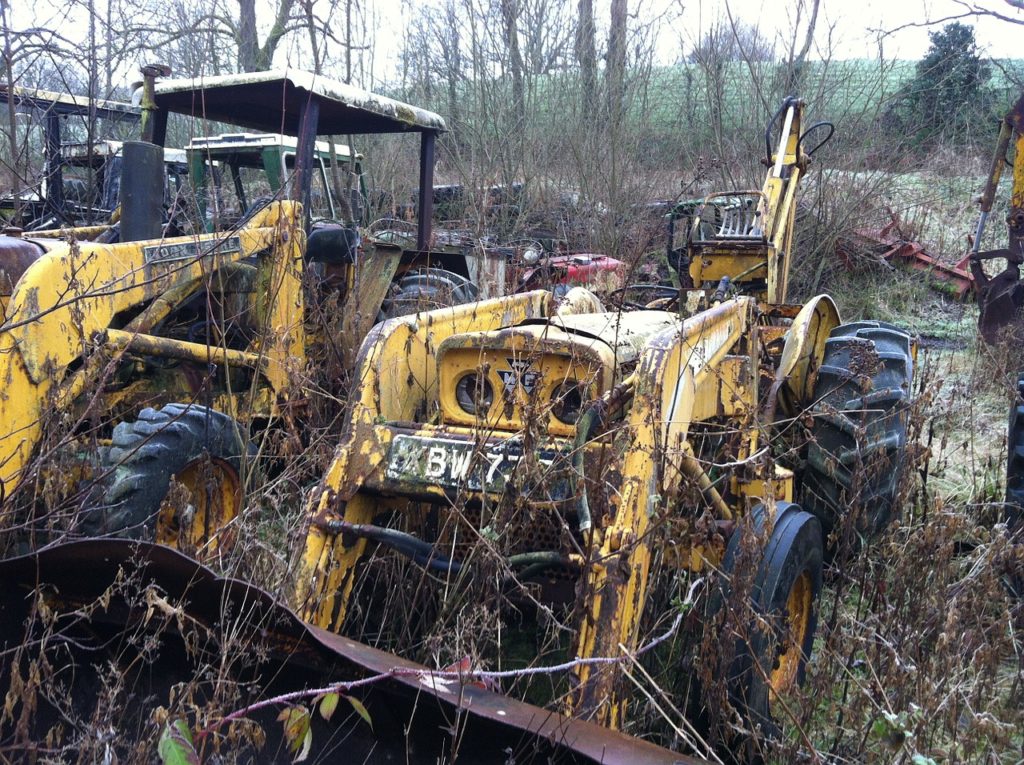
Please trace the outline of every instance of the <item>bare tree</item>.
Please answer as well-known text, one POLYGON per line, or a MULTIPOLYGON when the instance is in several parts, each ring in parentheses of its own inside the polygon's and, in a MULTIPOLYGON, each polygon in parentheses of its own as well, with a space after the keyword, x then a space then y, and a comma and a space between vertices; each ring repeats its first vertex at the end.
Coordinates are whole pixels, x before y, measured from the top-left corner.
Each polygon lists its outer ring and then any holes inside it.
POLYGON ((596 102, 597 63, 595 38, 596 34, 594 16, 593 0, 578 0, 578 16, 575 39, 575 54, 580 71, 583 96, 583 101, 587 109, 592 109, 596 102))

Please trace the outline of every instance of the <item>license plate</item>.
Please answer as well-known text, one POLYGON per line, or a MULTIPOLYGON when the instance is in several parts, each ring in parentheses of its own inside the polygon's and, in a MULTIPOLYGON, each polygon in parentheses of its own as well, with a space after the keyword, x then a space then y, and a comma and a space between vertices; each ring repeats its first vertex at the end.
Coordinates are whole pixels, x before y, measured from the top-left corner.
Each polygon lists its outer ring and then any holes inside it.
MULTIPOLYGON (((522 442, 514 440, 478 444, 461 440, 403 435, 396 435, 391 443, 385 475, 388 482, 398 488, 402 485, 439 486, 449 489, 493 493, 502 493, 516 473, 523 456, 522 442)), ((536 453, 537 474, 530 477, 533 488, 520 484, 519 488, 532 493, 543 489, 543 499, 562 500, 569 498, 571 491, 566 470, 570 466, 567 457, 556 450, 542 449, 536 453)))

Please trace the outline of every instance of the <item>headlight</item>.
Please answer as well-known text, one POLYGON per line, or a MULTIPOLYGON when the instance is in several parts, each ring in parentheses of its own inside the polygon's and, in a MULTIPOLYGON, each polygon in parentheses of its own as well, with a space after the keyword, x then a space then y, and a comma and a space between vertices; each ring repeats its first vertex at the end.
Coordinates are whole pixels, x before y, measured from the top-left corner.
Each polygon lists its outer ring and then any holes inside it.
POLYGON ((559 421, 568 425, 575 425, 581 413, 585 397, 585 387, 576 381, 568 381, 555 388, 552 397, 552 413, 559 421))
POLYGON ((526 264, 531 265, 535 264, 541 260, 541 252, 537 249, 532 247, 528 247, 523 254, 523 260, 526 264))
POLYGON ((461 409, 471 415, 485 414, 489 410, 493 400, 493 388, 487 379, 474 372, 462 376, 456 383, 456 400, 461 409))

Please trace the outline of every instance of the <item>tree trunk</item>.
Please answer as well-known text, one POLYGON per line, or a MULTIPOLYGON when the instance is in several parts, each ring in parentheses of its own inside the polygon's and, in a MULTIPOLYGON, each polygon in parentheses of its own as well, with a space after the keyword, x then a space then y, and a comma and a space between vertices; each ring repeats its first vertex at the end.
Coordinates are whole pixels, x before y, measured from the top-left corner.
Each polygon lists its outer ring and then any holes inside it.
POLYGON ((606 75, 607 95, 607 111, 609 120, 617 125, 622 115, 626 58, 626 42, 628 18, 627 0, 612 0, 611 5, 608 41, 606 75))
POLYGON ((239 10, 239 20, 236 32, 239 58, 239 67, 242 72, 253 72, 258 70, 259 47, 257 38, 255 0, 238 0, 239 10))
POLYGON ((514 118, 517 125, 521 126, 525 124, 524 66, 519 43, 518 23, 519 11, 518 0, 501 0, 501 10, 509 61, 509 65, 512 81, 512 91, 514 118))
POLYGON ((785 90, 786 95, 794 94, 798 91, 806 57, 813 42, 820 0, 811 0, 811 13, 806 34, 802 48, 790 63, 785 90))
POLYGON ((596 35, 594 17, 593 0, 578 0, 578 19, 575 38, 575 54, 580 69, 582 88, 583 113, 591 113, 596 104, 596 35))
MULTIPOLYGON (((12 173, 12 196, 17 201, 22 184, 21 153, 18 146, 17 125, 17 108, 15 99, 12 97, 7 99, 8 139, 9 151, 12 173)), ((14 83, 14 57, 11 42, 11 30, 9 22, 10 8, 7 0, 0 0, 0 20, 2 20, 4 40, 4 55, 5 76, 8 93, 13 93, 14 83)))

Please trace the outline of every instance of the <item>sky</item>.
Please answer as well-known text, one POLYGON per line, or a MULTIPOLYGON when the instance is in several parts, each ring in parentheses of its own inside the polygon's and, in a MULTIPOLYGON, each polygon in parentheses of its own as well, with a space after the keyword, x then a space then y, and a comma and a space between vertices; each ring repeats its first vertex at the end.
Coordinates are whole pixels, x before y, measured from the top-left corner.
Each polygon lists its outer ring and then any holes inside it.
MULTIPOLYGON (((921 59, 929 46, 928 31, 940 29, 944 24, 943 19, 963 13, 966 5, 956 0, 821 0, 816 33, 817 49, 811 55, 840 59, 874 57, 879 53, 879 32, 904 28, 882 38, 884 56, 888 58, 921 59), (912 24, 924 25, 929 22, 942 22, 929 26, 907 26, 912 24)), ((786 41, 791 40, 797 0, 631 0, 666 9, 677 17, 670 23, 678 35, 691 40, 714 19, 725 16, 727 6, 734 19, 760 28, 768 37, 779 36, 786 41)), ((1024 27, 989 17, 964 19, 963 23, 975 26, 977 42, 986 55, 996 58, 1024 57, 1021 43, 1024 27)), ((977 0, 976 4, 1024 22, 1024 13, 1011 7, 1005 0, 977 0)), ((807 22, 806 12, 797 29, 804 30, 807 22)))
MULTIPOLYGON (((964 12, 966 0, 821 0, 815 45, 811 57, 838 59, 878 57, 880 32, 892 32, 881 38, 884 58, 921 59, 929 45, 928 31, 940 29, 946 18, 964 12)), ((734 19, 757 28, 784 49, 791 44, 798 0, 627 0, 631 12, 637 12, 640 19, 659 17, 663 20, 656 47, 657 63, 667 65, 678 62, 715 20, 725 18, 727 7, 734 19)), ((410 7, 441 2, 438 0, 360 0, 377 29, 372 82, 358 83, 370 88, 392 78, 397 65, 392 54, 398 50, 410 7)), ((1024 58, 1021 42, 1024 37, 1024 12, 1013 9, 1005 0, 969 0, 976 4, 1021 20, 1022 26, 992 18, 976 18, 963 20, 976 28, 976 39, 985 54, 994 58, 1024 58)), ((67 5, 61 0, 44 0, 35 3, 21 2, 11 3, 13 28, 43 25, 60 18, 60 32, 71 37, 75 28, 85 28, 68 15, 67 5)), ((273 0, 256 0, 258 12, 268 28, 272 19, 273 0)), ((287 65, 305 40, 294 39, 291 52, 284 46, 275 65, 287 65)), ((610 0, 594 0, 598 22, 608 19, 610 0)), ((799 20, 796 37, 802 43, 806 17, 799 20)), ((489 0, 476 0, 481 6, 489 0)))
MULTIPOLYGON (((855 58, 878 55, 878 30, 893 30, 905 25, 936 21, 963 13, 965 5, 955 0, 821 0, 818 24, 819 39, 823 40, 826 27, 834 24, 835 58, 855 58)), ((994 58, 1015 58, 1024 56, 1021 44, 1024 27, 992 18, 964 19, 967 24, 975 26, 977 41, 986 54, 994 58)), ((734 16, 748 20, 755 19, 763 28, 789 29, 793 0, 727 0, 734 16)), ((889 57, 915 59, 921 58, 929 46, 928 31, 941 28, 943 23, 929 27, 909 27, 885 37, 883 41, 885 55, 889 57)), ((982 0, 978 4, 1024 22, 1024 13, 1014 9, 1003 0, 982 0)), ((690 4, 695 8, 701 5, 724 8, 725 0, 704 0, 690 4)))

